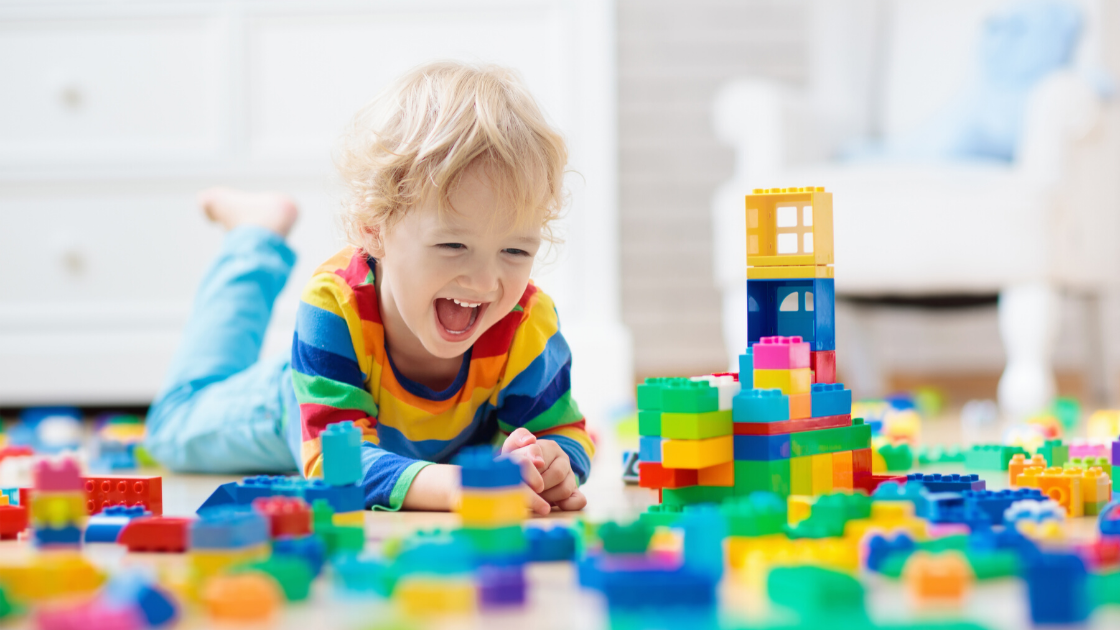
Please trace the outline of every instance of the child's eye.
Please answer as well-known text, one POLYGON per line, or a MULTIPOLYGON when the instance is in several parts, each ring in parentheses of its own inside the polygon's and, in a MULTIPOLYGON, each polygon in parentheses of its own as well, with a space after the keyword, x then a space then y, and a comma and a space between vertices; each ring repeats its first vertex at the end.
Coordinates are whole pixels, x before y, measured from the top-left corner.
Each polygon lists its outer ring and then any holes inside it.
POLYGON ((511 254, 517 256, 530 256, 529 252, 520 249, 512 248, 508 248, 502 251, 506 253, 511 254))
POLYGON ((465 248, 465 245, 461 243, 440 243, 437 247, 457 250, 465 248))

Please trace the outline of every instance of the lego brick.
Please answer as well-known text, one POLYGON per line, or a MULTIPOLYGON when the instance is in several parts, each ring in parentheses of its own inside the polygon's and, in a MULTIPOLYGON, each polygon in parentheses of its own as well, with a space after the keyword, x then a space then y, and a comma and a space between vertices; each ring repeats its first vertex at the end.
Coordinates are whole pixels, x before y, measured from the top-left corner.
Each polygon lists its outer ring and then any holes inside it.
POLYGON ((834 278, 834 267, 826 265, 803 265, 801 266, 753 266, 747 268, 747 279, 789 279, 834 278))
POLYGON ((286 601, 291 602, 305 601, 309 596, 314 575, 306 562, 294 557, 272 556, 267 559, 233 567, 230 572, 231 576, 252 573, 256 573, 270 576, 280 588, 286 601))
POLYGON ((518 566, 510 567, 503 567, 482 566, 478 570, 476 579, 477 583, 479 604, 484 609, 490 609, 514 606, 520 606, 525 603, 527 586, 523 567, 518 566))
POLYGON ((1063 466, 1070 458, 1070 450, 1068 445, 1064 445, 1061 440, 1046 440, 1042 446, 1037 449, 1036 453, 1043 456, 1050 466, 1059 467, 1063 466))
POLYGON ((639 461, 646 462, 657 463, 662 461, 662 438, 653 436, 640 436, 639 441, 639 461))
POLYGON ((1110 460, 1113 465, 1120 465, 1120 440, 1112 441, 1111 448, 1111 460, 1110 460))
POLYGON ((412 618, 428 618, 434 616, 464 615, 473 611, 478 597, 475 584, 466 578, 456 578, 452 579, 410 576, 399 581, 393 593, 393 598, 405 615, 412 618))
POLYGON ((986 489, 986 482, 974 474, 955 474, 949 475, 913 473, 905 477, 907 483, 920 484, 931 492, 961 492, 967 490, 977 491, 986 489))
POLYGON ((822 454, 811 456, 812 478, 812 494, 817 495, 833 492, 833 462, 831 453, 822 454))
POLYGON ((1075 553, 1062 553, 1049 552, 1028 555, 1023 577, 1027 584, 1028 600, 1031 619, 1035 625, 1050 624, 1072 625, 1081 623, 1088 619, 1092 606, 1089 592, 1087 571, 1083 560, 1075 553))
POLYGON ((1082 473, 1082 491, 1085 515, 1094 515, 1099 514, 1100 508, 1111 500, 1111 481, 1105 473, 1098 467, 1092 467, 1082 473))
POLYGON ((884 443, 876 452, 882 458, 885 472, 905 472, 910 470, 914 464, 914 457, 909 445, 905 443, 896 444, 884 443))
POLYGON ((1016 453, 1026 455, 1028 454, 1022 447, 991 444, 975 445, 965 453, 965 468, 972 470, 985 470, 1000 471, 1007 470, 1011 459, 1016 453))
POLYGON ((855 476, 854 481, 855 489, 871 495, 882 484, 890 482, 905 482, 905 477, 900 476, 867 474, 865 475, 855 476))
POLYGON ((771 189, 765 192, 747 195, 745 199, 746 218, 747 263, 748 267, 824 265, 833 265, 832 195, 819 187, 771 189))
POLYGON ((678 377, 656 377, 652 378, 646 378, 644 382, 638 385, 636 397, 637 401, 637 408, 640 410, 646 410, 659 411, 663 410, 662 393, 662 389, 668 385, 680 383, 687 383, 690 379, 678 377))
POLYGON ((651 527, 674 527, 683 515, 683 508, 679 505, 665 505, 657 504, 655 505, 650 505, 645 512, 640 515, 639 519, 651 527))
MULTIPOLYGON (((830 279, 805 279, 801 280, 747 280, 748 306, 748 343, 752 345, 767 336, 799 336, 810 345, 810 351, 835 351, 835 335, 834 326, 835 296, 834 281, 830 279)), ((756 374, 754 386, 760 388, 756 374)))
POLYGON ((1075 442, 1069 445, 1069 454, 1071 458, 1086 458, 1107 457, 1109 454, 1109 447, 1103 444, 1075 442))
POLYGON ((0 540, 15 540, 22 531, 26 530, 29 521, 28 514, 28 507, 20 505, 5 505, 0 507, 0 540))
POLYGON ((748 495, 754 492, 773 492, 783 496, 788 496, 791 491, 791 476, 790 459, 768 461, 735 461, 735 495, 748 495))
POLYGON ((84 540, 88 543, 116 543, 121 531, 132 519, 152 515, 141 507, 112 506, 89 518, 84 531, 84 540))
POLYGON ((1004 490, 996 491, 980 490, 976 491, 966 490, 961 493, 966 506, 971 505, 986 515, 990 524, 995 525, 1000 525, 1004 523, 1004 515, 1006 511, 1014 502, 1022 500, 1039 500, 1043 498, 1041 492, 1037 489, 1020 489, 1016 490, 1004 490))
POLYGON ((714 486, 733 487, 735 484, 735 466, 733 461, 697 470, 698 472, 697 485, 706 486, 714 486))
POLYGON ((121 531, 117 542, 127 547, 130 552, 154 552, 177 553, 185 552, 187 548, 189 528, 194 519, 156 516, 136 518, 131 520, 121 531))
POLYGON ((852 408, 852 395, 851 390, 845 389, 843 384, 837 383, 821 383, 811 385, 812 408, 811 413, 812 417, 830 416, 851 414, 852 408))
POLYGON ((832 454, 833 470, 833 488, 836 490, 853 490, 853 460, 851 451, 842 451, 832 454))
MULTIPOLYGON (((461 467, 461 487, 466 488, 490 488, 518 486, 521 482, 521 473, 517 464, 507 459, 495 459, 493 451, 486 446, 466 449, 456 456, 453 462, 461 467)), ((335 511, 353 511, 339 509, 335 507, 335 511)))
POLYGON ((827 351, 816 351, 810 353, 810 369, 813 375, 813 383, 824 384, 831 384, 836 382, 836 362, 834 349, 827 351))
POLYGON ((571 561, 576 557, 576 534, 571 528, 562 526, 552 527, 526 527, 525 532, 525 537, 528 548, 527 560, 531 562, 548 562, 571 561))
POLYGON ((754 388, 753 373, 753 351, 748 347, 744 353, 739 355, 738 363, 739 367, 739 375, 740 391, 746 391, 754 388))
POLYGON ((30 504, 32 524, 36 527, 61 528, 71 525, 83 525, 87 517, 85 495, 79 491, 62 491, 36 492, 30 504))
POLYGON ((734 397, 742 390, 738 378, 738 374, 732 373, 716 373, 706 375, 691 377, 691 381, 705 381, 718 390, 719 401, 718 406, 718 411, 731 411, 734 397))
POLYGON ((202 511, 199 518, 191 523, 188 535, 188 546, 192 551, 203 550, 217 550, 240 549, 268 543, 270 536, 270 522, 266 516, 253 510, 232 506, 223 506, 202 511))
POLYGON ((1074 517, 1082 516, 1084 511, 1084 498, 1082 486, 1082 476, 1075 470, 1067 471, 1061 468, 1051 467, 1043 471, 1037 478, 1038 488, 1042 493, 1055 501, 1066 510, 1067 516, 1074 517))
POLYGON ((665 488, 662 493, 662 503, 666 505, 676 505, 680 506, 704 503, 719 503, 734 495, 734 488, 728 487, 704 486, 691 486, 673 489, 665 488))
MULTIPOLYGON (((686 379, 682 382, 672 382, 662 386, 661 391, 662 412, 683 413, 705 413, 719 410, 719 389, 712 387, 707 381, 694 381, 686 379)), ((664 429, 664 419, 662 423, 664 429)))
POLYGON ((796 457, 790 459, 790 492, 794 495, 809 495, 813 494, 813 466, 811 457, 796 457))
POLYGON ((330 423, 319 435, 322 451, 322 468, 324 481, 333 486, 342 486, 358 483, 362 478, 361 451, 362 433, 351 421, 330 423))
POLYGON ((799 337, 766 336, 762 338, 752 346, 754 370, 786 370, 802 368, 808 368, 810 356, 809 344, 805 342, 799 337))
POLYGON ((734 461, 767 461, 779 459, 788 459, 790 455, 790 447, 791 439, 790 434, 778 434, 774 435, 734 435, 734 461))
POLYGON ((670 610, 683 611, 672 614, 661 612, 658 617, 671 619, 672 627, 679 627, 682 618, 695 623, 698 611, 714 607, 716 600, 716 581, 712 577, 694 572, 686 568, 669 565, 659 560, 643 560, 631 562, 625 571, 607 570, 602 572, 601 589, 606 600, 613 619, 617 619, 620 612, 666 607, 670 610))
POLYGON ((743 389, 734 399, 733 403, 732 418, 734 423, 769 423, 790 420, 790 413, 789 398, 776 389, 743 389))
POLYGON ((304 536, 311 534, 311 524, 312 514, 309 506, 301 497, 274 497, 258 498, 252 502, 253 509, 265 516, 269 522, 269 534, 271 538, 304 536))
POLYGON ((852 449, 853 490, 866 485, 866 478, 872 476, 872 451, 870 447, 859 449, 852 449))
POLYGON ((733 434, 738 435, 771 435, 784 434, 847 426, 852 426, 852 420, 850 415, 844 415, 771 422, 746 422, 733 424, 733 434))
POLYGON ((64 491, 76 491, 82 488, 79 466, 72 458, 68 457, 58 461, 44 460, 37 461, 32 469, 33 481, 33 487, 38 490, 51 492, 64 491))
POLYGON ((1112 479, 1112 465, 1108 458, 1104 457, 1091 457, 1077 458, 1075 457, 1066 462, 1063 466, 1063 468, 1075 467, 1084 470, 1095 467, 1100 468, 1105 475, 1112 479))
POLYGON ((732 433, 732 411, 712 411, 704 413, 685 413, 663 412, 661 416, 661 434, 664 438, 697 440, 729 435, 732 433))
POLYGON ((701 440, 666 440, 663 444, 663 465, 668 468, 677 468, 700 469, 734 460, 734 447, 733 436, 729 435, 701 440))
POLYGON ((793 394, 788 397, 789 401, 789 415, 791 420, 800 420, 813 418, 815 415, 812 410, 812 395, 808 393, 793 394))
POLYGON ((639 468, 639 486, 646 488, 678 488, 696 485, 698 480, 698 471, 694 469, 666 468, 660 463, 640 463, 639 468))
POLYGON ((118 505, 129 507, 140 506, 157 516, 163 513, 162 478, 158 476, 87 476, 81 478, 82 486, 86 496, 87 514, 94 515, 108 507, 118 505))
POLYGON ((1022 454, 1016 452, 1009 461, 1008 470, 1009 486, 1014 487, 1018 486, 1018 477, 1026 467, 1040 467, 1044 468, 1047 466, 1046 461, 1041 455, 1035 454, 1029 460, 1022 454))
POLYGON ((503 526, 521 522, 526 518, 527 505, 524 493, 520 487, 509 489, 502 489, 495 491, 463 491, 457 510, 465 527, 478 525, 488 527, 503 526))
POLYGON ((723 503, 720 508, 727 524, 727 535, 733 537, 752 537, 767 536, 784 533, 787 520, 787 504, 783 499, 767 493, 739 496, 723 503))
POLYGON ((791 441, 790 448, 791 456, 796 457, 843 451, 852 451, 869 447, 871 440, 871 427, 863 423, 861 418, 855 418, 851 426, 817 430, 790 434, 791 441))
POLYGON ((0 488, 0 497, 7 499, 7 503, 0 502, 0 504, 15 505, 19 505, 19 488, 0 488))
POLYGON ((79 547, 82 540, 82 531, 79 527, 71 526, 67 526, 59 528, 32 528, 32 539, 36 547, 45 548, 79 547))
POLYGON ((608 520, 599 527, 597 534, 601 541, 604 553, 613 554, 638 554, 645 553, 648 549, 654 532, 653 528, 639 520, 623 523, 608 520))
POLYGON ((469 543, 474 553, 481 556, 511 554, 524 554, 526 546, 521 524, 507 526, 491 527, 465 527, 455 531, 453 536, 460 536, 469 543))
POLYGON ((659 437, 661 434, 661 412, 657 410, 642 410, 638 412, 638 431, 640 436, 649 437, 659 437))
POLYGON ((754 369, 754 379, 757 389, 778 389, 785 395, 789 395, 810 393, 811 383, 811 374, 808 367, 793 369, 754 369))

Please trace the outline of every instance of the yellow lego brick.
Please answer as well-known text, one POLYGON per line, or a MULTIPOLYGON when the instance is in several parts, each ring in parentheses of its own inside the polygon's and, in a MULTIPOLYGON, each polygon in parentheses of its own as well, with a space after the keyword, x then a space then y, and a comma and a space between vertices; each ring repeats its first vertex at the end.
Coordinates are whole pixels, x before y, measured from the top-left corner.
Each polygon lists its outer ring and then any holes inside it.
POLYGON ((405 577, 397 583, 393 593, 393 599, 404 614, 411 617, 428 617, 471 613, 475 608, 476 588, 468 578, 442 578, 426 576, 405 577))
POLYGON ((1111 500, 1111 481, 1101 468, 1097 467, 1091 467, 1083 473, 1082 489, 1083 493, 1083 500, 1085 504, 1105 502, 1111 500))
POLYGON ((526 497, 523 491, 518 487, 513 489, 504 489, 497 491, 480 491, 474 490, 464 491, 456 510, 460 515, 464 525, 484 525, 489 526, 513 524, 519 523, 526 519, 527 506, 526 497))
POLYGON ((810 393, 812 381, 812 373, 810 368, 799 368, 795 369, 754 369, 754 389, 780 389, 784 395, 790 395, 810 393))
POLYGON ((788 539, 784 534, 772 534, 758 537, 750 537, 732 536, 727 538, 727 555, 730 566, 735 569, 743 569, 752 555, 759 553, 764 549, 788 539))
POLYGON ((811 456, 812 474, 812 494, 817 495, 833 492, 833 462, 831 453, 825 453, 811 456))
POLYGON ((826 265, 807 265, 803 266, 775 266, 747 267, 747 279, 834 279, 834 267, 826 265))
POLYGON ((664 468, 683 469, 699 469, 734 461, 733 436, 728 435, 700 440, 665 440, 662 445, 662 464, 664 468))
POLYGON ((812 479, 813 472, 811 455, 806 457, 794 457, 790 459, 790 490, 791 494, 802 495, 812 495, 813 486, 812 479))
POLYGON ((7 495, 0 494, 0 506, 5 506, 9 505, 9 499, 7 495))
POLYGON ((1039 488, 1039 479, 1045 468, 1040 466, 1028 466, 1021 471, 1017 479, 1017 487, 1022 488, 1039 488))
POLYGON ((914 503, 902 501, 878 501, 871 504, 871 517, 866 519, 856 519, 848 521, 845 525, 845 538, 857 541, 861 541, 870 530, 877 530, 884 533, 899 532, 905 533, 915 540, 924 540, 928 537, 927 524, 925 520, 914 516, 914 503))
POLYGON ((351 512, 334 513, 332 516, 332 524, 336 526, 359 526, 364 527, 366 511, 355 511, 351 512))
MULTIPOLYGON (((1038 478, 1038 487, 1044 496, 1047 496, 1054 500, 1065 509, 1068 516, 1073 517, 1083 516, 1082 470, 1070 469, 1068 475, 1064 468, 1056 467, 1046 468, 1038 478)), ((1020 482, 1026 474, 1020 476, 1020 482)))
POLYGON ((787 521, 790 526, 794 526, 811 515, 812 506, 817 502, 817 497, 809 495, 790 495, 787 500, 787 521))
POLYGON ((33 493, 31 501, 30 514, 33 524, 37 526, 57 529, 75 525, 80 526, 84 524, 88 517, 85 494, 80 491, 75 492, 53 492, 33 493))
POLYGON ((819 566, 850 573, 859 568, 859 546, 857 542, 840 538, 802 539, 791 539, 781 534, 757 538, 732 537, 728 539, 728 563, 735 569, 744 570, 746 574, 764 576, 772 567, 811 565, 819 566))
POLYGON ((188 552, 188 566, 192 581, 197 587, 210 578, 226 571, 236 565, 265 560, 269 557, 271 550, 268 543, 242 549, 224 550, 192 550, 188 552))
POLYGON ((833 234, 832 195, 817 187, 772 189, 745 196, 747 265, 751 267, 772 266, 812 266, 833 264, 833 234))
POLYGON ((78 552, 62 552, 56 551, 23 558, 16 558, 14 552, 10 557, 0 553, 0 581, 10 598, 23 602, 36 602, 41 600, 90 593, 101 587, 106 576, 78 552))

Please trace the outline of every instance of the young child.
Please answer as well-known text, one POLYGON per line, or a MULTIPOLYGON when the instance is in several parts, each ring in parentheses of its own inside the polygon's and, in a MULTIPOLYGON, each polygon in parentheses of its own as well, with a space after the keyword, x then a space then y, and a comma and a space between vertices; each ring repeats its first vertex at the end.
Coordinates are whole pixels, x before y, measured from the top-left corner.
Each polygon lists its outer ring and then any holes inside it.
POLYGON ((282 240, 295 219, 295 207, 284 197, 208 190, 199 199, 209 216, 229 228, 223 251, 204 280, 166 386, 148 414, 148 449, 170 469, 222 472, 291 470, 299 461, 306 476, 321 475, 320 432, 333 422, 352 421, 363 431, 363 483, 368 507, 383 509, 450 509, 457 486, 457 470, 445 463, 467 444, 493 444, 521 465, 536 513, 581 509, 586 502, 578 487, 588 476, 593 448, 570 390, 571 357, 552 300, 529 281, 533 260, 561 206, 566 147, 522 84, 507 70, 438 62, 407 73, 356 116, 338 160, 348 190, 343 219, 350 245, 319 267, 302 294, 290 361, 257 361, 272 305, 290 272, 295 256, 282 240))

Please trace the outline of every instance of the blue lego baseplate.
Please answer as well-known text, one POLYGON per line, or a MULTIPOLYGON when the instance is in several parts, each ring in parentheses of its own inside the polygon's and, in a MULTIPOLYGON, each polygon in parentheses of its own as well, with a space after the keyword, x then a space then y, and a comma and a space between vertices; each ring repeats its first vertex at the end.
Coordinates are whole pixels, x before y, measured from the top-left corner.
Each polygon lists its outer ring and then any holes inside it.
POLYGON ((205 509, 227 505, 250 505, 256 498, 276 496, 290 496, 303 498, 309 505, 319 499, 327 500, 333 511, 339 513, 359 511, 365 509, 365 498, 361 487, 356 484, 345 486, 332 486, 320 479, 307 479, 297 476, 275 476, 261 475, 246 478, 239 482, 232 482, 220 485, 198 509, 199 514, 205 509))

